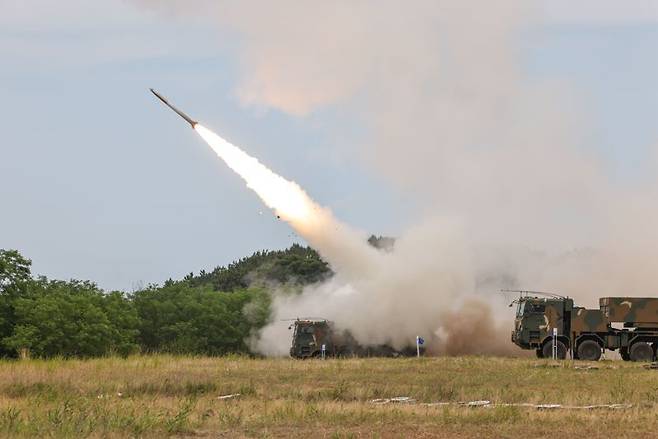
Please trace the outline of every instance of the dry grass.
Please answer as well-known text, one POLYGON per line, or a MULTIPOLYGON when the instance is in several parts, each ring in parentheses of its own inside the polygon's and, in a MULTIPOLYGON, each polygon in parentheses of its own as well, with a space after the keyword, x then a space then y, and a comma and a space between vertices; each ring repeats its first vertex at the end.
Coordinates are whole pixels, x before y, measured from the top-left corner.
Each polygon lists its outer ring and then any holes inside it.
POLYGON ((368 359, 300 361, 287 359, 205 358, 162 356, 139 356, 126 359, 110 358, 84 361, 72 360, 33 360, 0 362, 0 434, 5 436, 106 437, 144 436, 275 437, 305 436, 324 437, 547 437, 559 431, 562 436, 601 437, 652 437, 658 430, 658 371, 644 369, 641 365, 616 361, 599 362, 597 370, 579 370, 572 367, 583 363, 562 362, 558 366, 547 360, 459 357, 412 359, 368 359), (409 395, 420 402, 487 400, 502 403, 526 402, 576 405, 630 403, 634 407, 627 410, 544 411, 517 407, 471 408, 457 406, 387 405, 378 406, 370 403, 370 399, 409 395), (220 400, 218 396, 240 392, 240 398, 220 400))

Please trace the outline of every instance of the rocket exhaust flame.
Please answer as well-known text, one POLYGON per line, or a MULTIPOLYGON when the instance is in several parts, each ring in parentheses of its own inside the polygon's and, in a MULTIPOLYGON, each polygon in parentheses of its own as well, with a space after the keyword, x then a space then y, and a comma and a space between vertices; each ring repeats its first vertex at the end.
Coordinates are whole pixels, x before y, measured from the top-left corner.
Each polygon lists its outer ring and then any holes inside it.
POLYGON ((201 136, 222 160, 234 171, 244 179, 248 187, 256 192, 265 204, 276 212, 282 219, 292 222, 303 222, 308 221, 313 211, 319 208, 297 184, 288 180, 273 172, 256 159, 203 126, 197 123, 194 127, 195 131, 201 136))

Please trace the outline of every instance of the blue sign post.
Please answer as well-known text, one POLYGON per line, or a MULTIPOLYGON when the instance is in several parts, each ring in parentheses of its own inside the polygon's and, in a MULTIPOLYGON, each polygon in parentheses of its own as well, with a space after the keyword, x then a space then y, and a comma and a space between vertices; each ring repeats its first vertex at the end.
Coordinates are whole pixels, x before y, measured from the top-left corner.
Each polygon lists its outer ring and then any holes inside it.
POLYGON ((416 337, 417 356, 418 357, 420 357, 420 346, 424 344, 424 342, 425 342, 423 338, 419 336, 416 337))

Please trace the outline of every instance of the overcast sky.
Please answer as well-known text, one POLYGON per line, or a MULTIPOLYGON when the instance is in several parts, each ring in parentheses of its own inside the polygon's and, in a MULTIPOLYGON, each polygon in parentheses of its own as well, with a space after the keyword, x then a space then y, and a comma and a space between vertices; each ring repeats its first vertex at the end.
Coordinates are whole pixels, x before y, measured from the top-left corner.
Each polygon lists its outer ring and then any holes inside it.
MULTIPOLYGON (((244 185, 185 124, 154 99, 147 89, 153 86, 190 115, 242 147, 281 174, 300 183, 316 200, 329 207, 343 220, 371 233, 394 235, 413 219, 418 202, 351 157, 338 144, 356 144, 369 133, 348 115, 331 105, 302 116, 245 104, 239 100, 239 36, 200 15, 178 16, 134 2, 102 0, 0 0, 0 248, 15 248, 34 261, 34 272, 56 278, 94 279, 102 288, 126 290, 230 262, 260 249, 279 249, 302 240, 270 214, 244 185)), ((523 52, 523 68, 532 78, 551 78, 567 82, 588 115, 587 146, 602 150, 609 161, 610 173, 621 181, 636 178, 649 149, 658 143, 658 8, 656 0, 546 0, 542 8, 547 21, 527 32, 523 52)))

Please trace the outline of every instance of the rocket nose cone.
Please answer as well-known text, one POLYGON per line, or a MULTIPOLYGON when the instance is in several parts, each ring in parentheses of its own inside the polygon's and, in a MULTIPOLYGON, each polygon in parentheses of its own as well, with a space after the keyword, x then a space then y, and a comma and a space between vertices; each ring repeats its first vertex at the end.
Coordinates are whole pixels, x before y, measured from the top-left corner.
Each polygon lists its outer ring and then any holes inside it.
POLYGON ((191 125, 193 130, 197 124, 197 122, 193 120, 185 113, 174 106, 152 88, 150 88, 150 91, 163 103, 182 118, 191 125))
POLYGON ((164 100, 162 96, 156 91, 152 88, 149 88, 149 89, 153 95, 154 94, 158 99, 163 100, 164 100))

